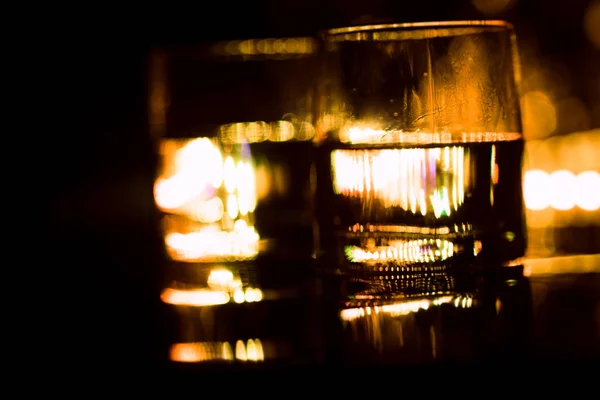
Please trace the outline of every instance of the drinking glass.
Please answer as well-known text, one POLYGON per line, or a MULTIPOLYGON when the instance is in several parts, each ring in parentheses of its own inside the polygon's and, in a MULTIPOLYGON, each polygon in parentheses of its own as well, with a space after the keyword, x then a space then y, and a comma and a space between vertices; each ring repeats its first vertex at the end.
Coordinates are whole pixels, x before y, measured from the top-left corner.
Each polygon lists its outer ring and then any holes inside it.
POLYGON ((502 21, 453 21, 363 26, 334 29, 324 33, 324 68, 317 98, 316 143, 317 190, 318 254, 322 264, 362 273, 400 277, 408 271, 433 271, 452 265, 511 265, 524 254, 526 247, 522 191, 522 162, 524 142, 521 130, 518 57, 512 25, 502 21))
MULTIPOLYGON (((162 116, 155 116, 156 133, 160 156, 154 195, 157 205, 164 215, 162 227, 168 256, 174 261, 209 263, 254 260, 259 254, 310 258, 312 251, 311 199, 309 183, 313 135, 312 108, 313 76, 310 72, 315 59, 317 42, 311 37, 233 41, 172 50, 163 56, 163 88, 156 82, 156 92, 163 91, 162 116)), ((159 55, 155 60, 156 69, 160 66, 159 55)))
POLYGON ((304 290, 311 265, 313 250, 312 200, 310 183, 314 135, 313 118, 314 67, 317 60, 318 41, 310 37, 237 40, 155 52, 151 65, 150 112, 152 130, 160 152, 154 194, 162 218, 161 231, 168 259, 165 269, 166 286, 160 297, 176 311, 179 328, 170 353, 173 361, 205 362, 220 361, 261 361, 290 352, 306 356, 312 343, 310 334, 293 336, 306 327, 295 325, 283 313, 288 312, 296 318, 309 309, 304 290), (272 309, 263 304, 277 301, 284 307, 272 309), (294 331, 282 336, 281 329, 294 331), (292 345, 289 338, 300 337, 292 345), (278 352, 271 349, 277 341, 278 352))

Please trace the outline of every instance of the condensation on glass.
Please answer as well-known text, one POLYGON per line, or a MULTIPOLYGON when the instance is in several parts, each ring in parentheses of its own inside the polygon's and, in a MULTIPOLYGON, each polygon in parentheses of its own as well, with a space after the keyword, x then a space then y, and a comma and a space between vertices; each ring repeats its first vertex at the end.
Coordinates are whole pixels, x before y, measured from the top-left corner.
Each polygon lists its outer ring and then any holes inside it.
POLYGON ((318 93, 316 126, 318 193, 319 254, 324 263, 376 272, 417 265, 481 262, 507 264, 524 255, 525 247, 521 168, 523 148, 518 85, 519 81, 518 58, 512 26, 502 21, 467 21, 367 26, 331 30, 325 34, 324 71, 318 93))

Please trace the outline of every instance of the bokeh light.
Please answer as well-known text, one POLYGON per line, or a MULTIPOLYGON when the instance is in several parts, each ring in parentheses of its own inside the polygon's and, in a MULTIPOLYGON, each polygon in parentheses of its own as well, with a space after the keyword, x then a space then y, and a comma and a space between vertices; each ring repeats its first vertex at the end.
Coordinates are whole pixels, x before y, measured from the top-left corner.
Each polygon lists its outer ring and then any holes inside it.
POLYGON ((522 99, 523 123, 523 129, 525 138, 529 140, 545 138, 552 134, 556 128, 557 122, 556 109, 548 95, 541 91, 536 90, 525 93, 522 99))
POLYGON ((543 210, 549 206, 550 182, 549 176, 546 172, 539 170, 526 171, 524 178, 524 197, 527 208, 531 210, 543 210))
POLYGON ((576 196, 576 185, 575 176, 571 171, 563 170, 553 172, 549 177, 551 192, 549 197, 551 206, 557 210, 568 210, 574 207, 576 203, 575 194, 576 196))
MULTIPOLYGON (((572 73, 566 64, 565 61, 556 56, 543 56, 537 53, 530 56, 531 59, 527 62, 523 61, 523 78, 521 82, 523 94, 534 91, 540 91, 549 99, 553 101, 559 99, 567 98, 571 95, 573 88, 573 78, 572 73)), ((526 48, 533 45, 528 43, 522 46, 526 48)))
POLYGON ((585 211, 597 211, 600 207, 600 174, 595 171, 585 171, 576 175, 572 171, 564 170, 558 170, 551 173, 540 170, 530 170, 525 172, 524 176, 523 193, 527 209, 535 211, 539 211, 551 207, 556 210, 563 211, 570 210, 577 207, 585 211))
POLYGON ((600 49, 600 0, 593 0, 585 11, 583 24, 585 31, 586 35, 589 41, 596 47, 600 49))
POLYGON ((528 210, 528 222, 530 226, 561 224, 594 224, 597 219, 597 213, 600 208, 600 130, 596 129, 564 135, 554 136, 546 139, 529 141, 526 145, 526 153, 524 165, 523 192, 525 203, 528 210), (554 211, 559 212, 554 216, 554 211))
POLYGON ((600 174, 595 171, 587 171, 580 174, 576 177, 576 202, 578 207, 587 211, 597 211, 600 207, 600 174))

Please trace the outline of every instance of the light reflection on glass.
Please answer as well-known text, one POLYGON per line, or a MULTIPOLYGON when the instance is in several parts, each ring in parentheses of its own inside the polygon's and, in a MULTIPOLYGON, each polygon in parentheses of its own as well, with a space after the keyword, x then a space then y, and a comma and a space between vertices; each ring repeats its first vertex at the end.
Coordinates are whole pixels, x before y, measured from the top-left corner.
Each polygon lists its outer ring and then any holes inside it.
MULTIPOLYGON (((251 303, 263 301, 264 295, 262 290, 251 286, 248 282, 244 283, 238 273, 233 272, 229 269, 222 267, 217 267, 210 270, 206 283, 206 287, 180 287, 176 282, 170 287, 163 290, 161 297, 162 301, 168 304, 183 306, 203 307, 227 304, 232 300, 236 303, 251 303)), ((270 299, 278 298, 278 293, 269 293, 270 299)))
POLYGON ((248 303, 259 302, 263 300, 263 293, 261 289, 248 287, 249 288, 237 288, 230 292, 204 289, 184 289, 168 288, 164 289, 161 295, 162 301, 168 304, 180 306, 186 306, 201 307, 227 304, 232 300, 236 303, 248 303))
POLYGON ((313 139, 315 132, 313 125, 308 122, 298 120, 294 116, 290 115, 291 121, 284 120, 267 123, 263 121, 233 123, 224 125, 219 128, 219 134, 220 140, 224 143, 234 143, 238 144, 247 143, 274 142, 303 141, 308 141, 313 139))
POLYGON ((438 306, 444 304, 451 304, 458 308, 470 308, 473 304, 473 297, 469 295, 455 295, 453 296, 441 296, 416 300, 403 301, 389 304, 370 306, 352 308, 348 308, 341 311, 340 315, 343 321, 350 321, 367 316, 381 314, 386 314, 390 316, 402 316, 417 312, 420 310, 426 310, 434 306, 438 306))
POLYGON ((163 165, 161 173, 155 184, 155 201, 159 208, 167 214, 163 222, 165 233, 165 242, 169 254, 173 260, 186 261, 244 260, 255 258, 259 249, 259 236, 253 226, 253 212, 256 206, 256 189, 254 170, 249 157, 242 154, 224 154, 216 143, 207 137, 188 140, 165 139, 161 143, 161 150, 163 165))
POLYGON ((412 263, 416 262, 427 263, 434 261, 443 261, 452 256, 454 252, 454 244, 448 240, 434 239, 419 239, 417 240, 401 240, 389 241, 387 246, 370 246, 364 249, 357 246, 346 246, 345 251, 347 259, 352 262, 357 262, 366 264, 385 263, 389 262, 400 263, 407 262, 412 263))
POLYGON ((261 238, 255 227, 255 210, 260 196, 266 196, 270 190, 285 190, 289 177, 278 175, 280 168, 272 168, 260 162, 255 166, 255 161, 250 153, 250 144, 268 141, 273 142, 308 141, 314 137, 314 129, 311 124, 290 116, 290 121, 232 123, 219 127, 219 139, 200 138, 190 139, 165 139, 161 141, 162 168, 154 186, 155 201, 160 210, 164 212, 163 225, 166 248, 172 260, 189 262, 241 261, 254 259, 260 251, 268 247, 268 241, 261 238))
MULTIPOLYGON (((459 295, 449 295, 417 298, 412 300, 406 299, 398 302, 373 299, 362 307, 348 308, 341 311, 340 315, 345 324, 345 330, 350 340, 351 352, 355 352, 353 346, 358 346, 363 356, 368 353, 372 357, 395 357, 395 362, 404 358, 416 357, 418 361, 429 360, 434 360, 440 357, 438 349, 443 344, 445 339, 443 330, 439 326, 440 314, 430 310, 439 308, 443 305, 457 309, 466 309, 474 306, 474 300, 471 294, 459 295)), ((442 355, 446 349, 442 346, 442 355)))
POLYGON ((228 41, 217 43, 212 47, 212 52, 218 55, 237 56, 272 56, 279 59, 301 55, 312 54, 318 49, 318 43, 314 38, 306 37, 297 37, 293 38, 279 38, 251 39, 240 41, 228 41))
POLYGON ((227 292, 202 289, 195 289, 185 290, 166 288, 161 294, 161 300, 167 304, 191 306, 207 306, 220 305, 228 303, 230 299, 230 296, 227 292))
MULTIPOLYGON (((360 203, 360 213, 367 218, 384 215, 394 209, 433 220, 452 216, 464 203, 470 180, 469 171, 465 169, 470 159, 469 149, 462 146, 445 146, 445 147, 368 149, 335 149, 331 155, 332 175, 335 194, 360 203)), ((360 245, 344 245, 344 253, 347 260, 353 263, 388 263, 392 264, 415 263, 427 263, 446 260, 455 254, 455 245, 450 238, 441 239, 439 235, 450 234, 450 228, 438 224, 412 229, 407 225, 380 225, 371 223, 366 225, 356 224, 348 228, 348 235, 364 235, 370 232, 393 234, 406 233, 423 234, 423 238, 417 239, 390 236, 388 240, 378 241, 374 238, 361 241, 360 245)), ((365 140, 372 132, 368 130, 350 130, 350 135, 357 136, 352 140, 365 140)), ((466 231, 468 227, 460 228, 466 224, 460 223, 461 227, 455 226, 453 232, 466 231)))
POLYGON ((214 361, 229 362, 236 360, 240 362, 260 362, 265 360, 265 353, 261 339, 248 339, 247 341, 237 340, 233 345, 229 342, 201 342, 177 343, 172 345, 170 351, 170 360, 176 362, 197 363, 214 361))
POLYGON ((448 216, 464 202, 465 188, 465 148, 458 146, 438 148, 365 150, 335 150, 332 154, 332 160, 335 192, 344 196, 365 198, 369 202, 380 201, 385 208, 398 207, 414 214, 418 212, 425 216, 432 213, 437 219, 443 215, 448 216))
MULTIPOLYGON (((376 129, 369 127, 351 125, 339 130, 339 139, 342 143, 351 144, 393 144, 406 146, 411 145, 428 145, 435 144, 444 145, 466 143, 478 143, 516 140, 521 138, 520 133, 500 132, 463 132, 456 134, 449 132, 438 132, 412 131, 392 130, 376 129)), ((376 121, 371 123, 361 125, 377 125, 376 121)))

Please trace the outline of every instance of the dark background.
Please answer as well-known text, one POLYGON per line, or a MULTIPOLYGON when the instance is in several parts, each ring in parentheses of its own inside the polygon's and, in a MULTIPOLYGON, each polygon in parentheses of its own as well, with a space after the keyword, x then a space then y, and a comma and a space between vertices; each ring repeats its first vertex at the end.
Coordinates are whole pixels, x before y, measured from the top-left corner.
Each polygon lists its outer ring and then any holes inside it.
MULTIPOLYGON (((469 1, 327 0, 265 0, 241 2, 197 2, 178 7, 159 3, 115 7, 77 11, 56 29, 62 32, 55 49, 63 62, 53 78, 62 94, 69 98, 67 118, 51 147, 52 174, 51 231, 50 239, 56 262, 61 264, 62 283, 51 301, 59 305, 58 311, 42 324, 56 335, 59 358, 69 364, 115 362, 118 368, 153 365, 165 356, 169 324, 159 302, 163 256, 157 229, 157 213, 154 207, 152 189, 156 162, 148 133, 147 110, 147 61, 150 50, 163 46, 174 46, 205 41, 264 37, 312 35, 321 29, 371 21, 392 21, 399 22, 468 19, 507 19, 515 24, 523 50, 523 58, 559 59, 576 79, 572 80, 572 93, 582 99, 591 110, 598 109, 598 99, 594 94, 599 82, 600 54, 585 37, 582 21, 588 0, 518 0, 508 10, 489 16, 481 13, 469 1)), ((591 114, 590 128, 600 128, 600 112, 591 114)))

